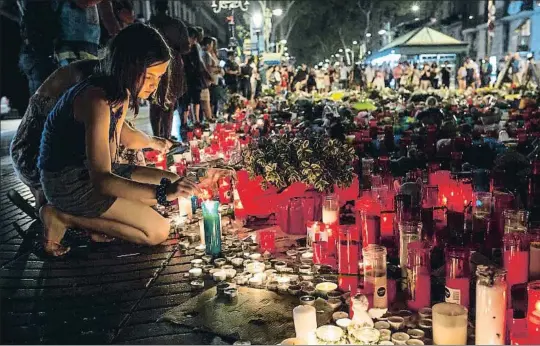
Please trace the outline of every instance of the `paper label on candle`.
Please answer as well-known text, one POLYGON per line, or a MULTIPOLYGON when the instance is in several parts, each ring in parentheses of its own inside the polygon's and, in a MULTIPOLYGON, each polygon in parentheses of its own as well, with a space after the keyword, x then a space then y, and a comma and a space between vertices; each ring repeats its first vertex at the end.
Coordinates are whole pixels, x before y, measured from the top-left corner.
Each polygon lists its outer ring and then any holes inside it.
POLYGON ((458 289, 453 289, 445 286, 445 302, 450 303, 461 304, 461 291, 458 289))

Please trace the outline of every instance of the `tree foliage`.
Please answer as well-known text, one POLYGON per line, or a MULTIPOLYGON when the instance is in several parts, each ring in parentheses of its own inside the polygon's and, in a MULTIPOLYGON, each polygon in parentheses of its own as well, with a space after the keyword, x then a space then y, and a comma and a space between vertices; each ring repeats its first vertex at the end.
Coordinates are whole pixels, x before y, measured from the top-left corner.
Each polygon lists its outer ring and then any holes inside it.
POLYGON ((368 44, 374 47, 380 46, 378 31, 384 27, 386 23, 393 23, 403 16, 410 15, 410 9, 415 1, 403 0, 335 0, 316 1, 304 0, 296 0, 289 10, 286 17, 295 19, 296 23, 288 39, 288 45, 292 54, 296 56, 298 61, 316 63, 336 53, 340 49, 352 48, 352 41, 365 42, 367 32, 372 34, 368 44))

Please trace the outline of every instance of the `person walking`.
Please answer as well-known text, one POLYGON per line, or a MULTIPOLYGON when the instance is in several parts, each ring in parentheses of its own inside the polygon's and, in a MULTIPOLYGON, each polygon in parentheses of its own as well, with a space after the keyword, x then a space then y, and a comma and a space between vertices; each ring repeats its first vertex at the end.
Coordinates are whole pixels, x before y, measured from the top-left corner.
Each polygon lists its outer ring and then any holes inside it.
POLYGON ((450 85, 451 71, 448 61, 445 61, 443 65, 440 70, 441 74, 441 79, 443 88, 449 89, 450 85))

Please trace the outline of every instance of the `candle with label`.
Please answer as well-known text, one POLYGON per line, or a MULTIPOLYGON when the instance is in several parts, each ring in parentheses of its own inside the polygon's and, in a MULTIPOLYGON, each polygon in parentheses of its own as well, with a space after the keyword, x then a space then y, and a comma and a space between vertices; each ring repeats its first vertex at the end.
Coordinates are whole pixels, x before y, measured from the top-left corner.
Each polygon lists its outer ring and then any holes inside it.
POLYGON ((380 245, 370 244, 362 249, 363 259, 364 283, 365 292, 368 294, 373 295, 373 308, 388 308, 387 285, 386 251, 386 248, 380 245))
POLYGON ((470 250, 463 248, 451 248, 446 250, 446 273, 445 296, 445 301, 449 303, 454 303, 462 305, 468 309, 469 308, 470 270, 469 272, 470 250))

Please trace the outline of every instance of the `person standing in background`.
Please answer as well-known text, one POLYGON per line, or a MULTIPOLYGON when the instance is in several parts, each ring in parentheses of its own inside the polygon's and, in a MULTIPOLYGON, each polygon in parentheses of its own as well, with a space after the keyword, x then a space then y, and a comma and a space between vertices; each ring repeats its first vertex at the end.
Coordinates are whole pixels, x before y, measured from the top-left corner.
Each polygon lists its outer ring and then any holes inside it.
MULTIPOLYGON (((168 92, 168 98, 172 104, 183 96, 187 91, 184 63, 182 58, 182 54, 188 54, 190 47, 186 25, 180 20, 174 19, 167 14, 168 10, 168 5, 166 1, 160 1, 155 4, 156 13, 151 17, 149 24, 156 28, 161 34, 171 49, 172 57, 170 64, 170 75, 163 75, 164 82, 160 84, 156 92, 156 96, 163 99, 168 92), (164 87, 168 84, 168 89, 164 87)), ((150 104, 150 120, 154 136, 162 137, 169 139, 171 135, 173 118, 174 107, 166 108, 152 102, 150 104)))
POLYGON ((235 61, 235 55, 234 51, 230 51, 226 54, 228 59, 226 62, 224 67, 225 73, 224 79, 227 87, 230 93, 233 94, 238 92, 238 77, 240 74, 240 69, 239 65, 235 61))
POLYGON ((434 89, 438 89, 439 87, 439 74, 440 72, 437 63, 433 62, 431 66, 431 84, 434 89))
POLYGON ((98 7, 101 23, 100 21, 101 29, 101 37, 100 39, 101 45, 104 45, 122 29, 135 22, 135 14, 132 0, 103 0, 98 7))
POLYGON ((59 66, 65 66, 74 61, 85 59, 97 59, 101 33, 98 6, 102 0, 78 0, 76 1, 59 1, 57 9, 59 17, 60 29, 56 51, 56 56, 59 66))
POLYGON ((489 58, 485 57, 481 62, 481 67, 480 65, 481 70, 480 73, 481 81, 481 85, 482 87, 486 87, 490 86, 491 74, 493 70, 491 63, 489 62, 489 58))
POLYGON ((448 64, 448 61, 445 61, 440 71, 441 73, 441 79, 443 88, 449 89, 450 85, 451 69, 448 64))
POLYGON ((251 100, 252 93, 251 84, 251 78, 253 71, 252 66, 254 59, 251 55, 240 68, 239 83, 240 92, 245 99, 251 100))
POLYGON ((348 81, 349 67, 347 66, 346 65, 344 61, 342 61, 340 62, 339 71, 339 78, 340 88, 344 90, 348 88, 348 81))
POLYGON ((221 69, 219 66, 217 55, 215 54, 217 42, 215 38, 206 36, 208 37, 204 37, 201 43, 202 51, 203 62, 205 63, 206 68, 209 73, 211 78, 209 82, 209 88, 211 111, 211 116, 208 118, 214 118, 217 114, 217 106, 219 98, 217 91, 219 80, 221 73, 221 69))
POLYGON ((394 68, 392 72, 395 83, 394 82, 394 87, 395 89, 399 89, 401 80, 401 76, 403 75, 403 69, 402 64, 400 61, 394 68))

